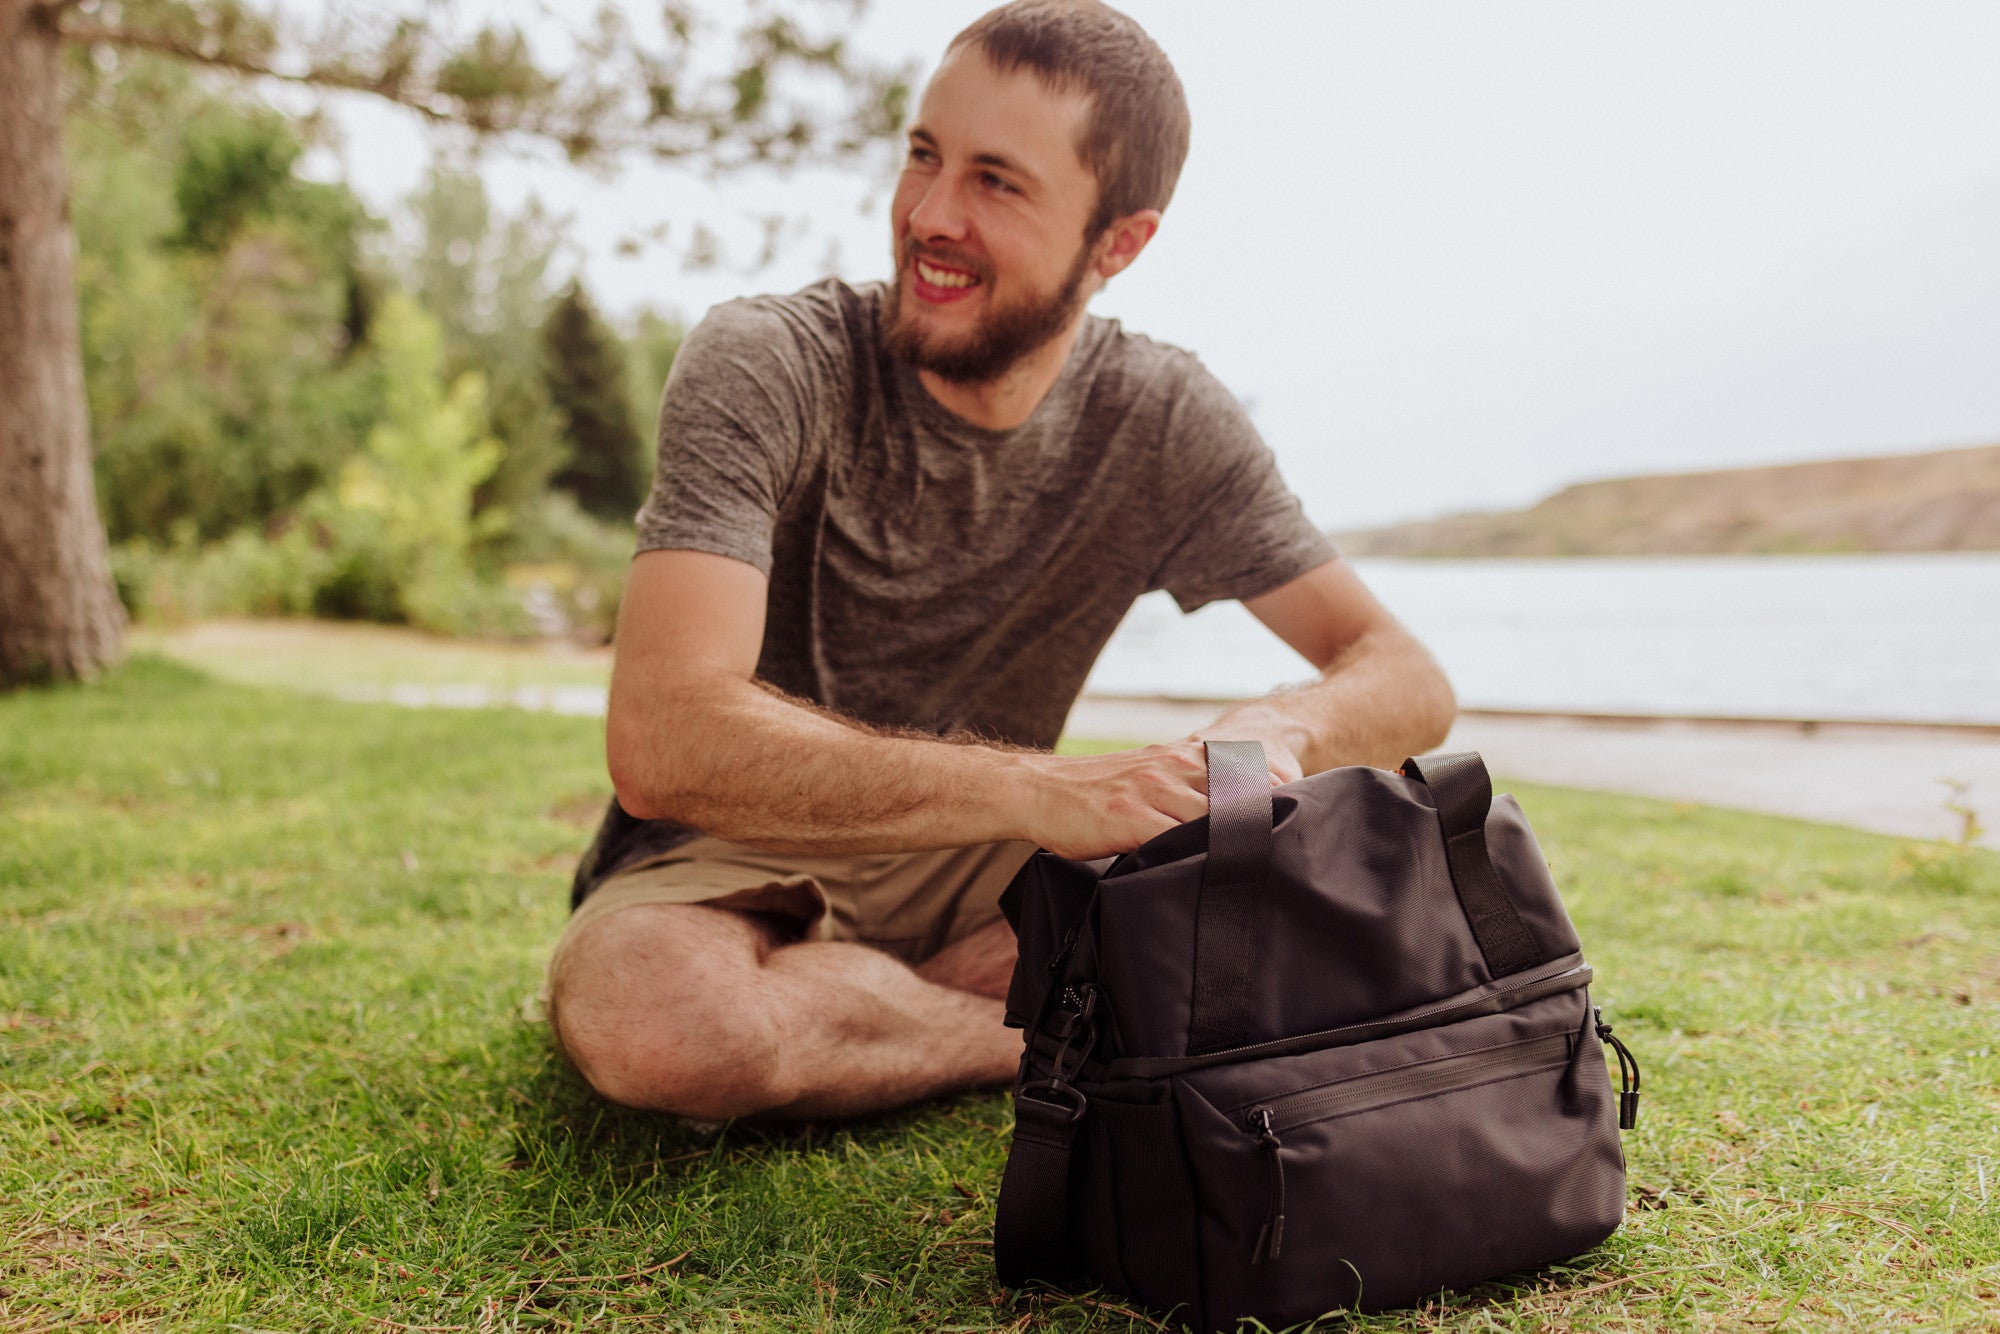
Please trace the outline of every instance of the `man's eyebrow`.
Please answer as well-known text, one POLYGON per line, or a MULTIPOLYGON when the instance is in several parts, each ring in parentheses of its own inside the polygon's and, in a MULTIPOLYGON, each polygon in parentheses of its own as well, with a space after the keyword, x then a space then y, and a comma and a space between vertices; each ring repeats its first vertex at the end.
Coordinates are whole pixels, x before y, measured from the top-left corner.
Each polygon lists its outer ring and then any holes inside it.
MULTIPOLYGON (((1012 173, 1032 185, 1040 185, 1041 179, 1036 173, 1019 162, 1000 153, 988 151, 975 154, 972 161, 978 165, 997 168, 1012 173)), ((935 137, 919 125, 908 130, 908 138, 912 143, 931 148, 938 147, 935 137)))
POLYGON ((1001 154, 990 152, 982 152, 974 156, 973 161, 977 164, 984 166, 995 167, 1013 174, 1032 184, 1038 184, 1040 179, 1034 172, 1018 162, 1001 154))

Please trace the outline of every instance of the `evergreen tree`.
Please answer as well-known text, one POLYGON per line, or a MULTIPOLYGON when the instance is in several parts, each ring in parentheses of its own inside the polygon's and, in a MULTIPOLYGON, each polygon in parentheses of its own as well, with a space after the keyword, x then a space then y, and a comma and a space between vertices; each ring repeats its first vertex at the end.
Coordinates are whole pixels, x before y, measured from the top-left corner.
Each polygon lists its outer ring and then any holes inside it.
POLYGON ((571 448, 570 462, 552 479, 555 486, 572 494, 585 511, 606 519, 630 520, 643 499, 645 483, 640 437, 633 420, 625 379, 624 351, 615 335, 595 309, 579 282, 574 280, 557 299, 543 328, 544 367, 550 398, 564 419, 571 448))

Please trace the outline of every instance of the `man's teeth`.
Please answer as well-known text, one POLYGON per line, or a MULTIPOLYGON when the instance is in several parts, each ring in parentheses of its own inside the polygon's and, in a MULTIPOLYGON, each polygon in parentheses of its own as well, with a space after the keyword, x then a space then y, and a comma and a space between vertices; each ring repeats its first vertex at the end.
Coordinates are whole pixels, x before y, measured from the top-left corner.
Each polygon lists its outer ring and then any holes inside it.
POLYGON ((935 286, 947 288, 961 288, 973 285, 978 281, 973 276, 937 268, 920 260, 915 264, 919 275, 925 281, 935 286))

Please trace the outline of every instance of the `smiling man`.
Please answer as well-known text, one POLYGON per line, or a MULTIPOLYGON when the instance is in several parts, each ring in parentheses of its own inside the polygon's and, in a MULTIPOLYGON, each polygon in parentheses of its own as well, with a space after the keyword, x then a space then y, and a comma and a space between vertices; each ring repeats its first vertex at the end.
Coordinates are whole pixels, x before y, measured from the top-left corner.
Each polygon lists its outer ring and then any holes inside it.
POLYGON ((1037 844, 1079 859, 1121 852, 1207 810, 1201 738, 1259 739, 1278 783, 1342 763, 1390 764, 1441 742, 1454 710, 1450 690, 1430 657, 1367 592, 1300 510, 1236 400, 1190 355, 1085 314, 1090 296, 1140 256, 1159 226, 1188 147, 1189 115, 1171 64, 1135 22, 1094 0, 1021 0, 985 15, 954 40, 920 103, 891 210, 894 282, 855 288, 832 279, 793 295, 732 302, 709 313, 677 357, 661 410, 659 463, 619 621, 608 728, 616 800, 575 878, 572 917, 550 965, 550 1015, 561 1046, 598 1091, 620 1103, 704 1117, 849 1115, 1012 1077, 1021 1041, 1001 1020, 1014 943, 996 908, 999 893, 1037 844), (1184 609, 1235 598, 1321 671, 1314 684, 1233 709, 1187 742, 1085 758, 1050 753, 1092 663, 1135 597, 1168 589, 1184 609))

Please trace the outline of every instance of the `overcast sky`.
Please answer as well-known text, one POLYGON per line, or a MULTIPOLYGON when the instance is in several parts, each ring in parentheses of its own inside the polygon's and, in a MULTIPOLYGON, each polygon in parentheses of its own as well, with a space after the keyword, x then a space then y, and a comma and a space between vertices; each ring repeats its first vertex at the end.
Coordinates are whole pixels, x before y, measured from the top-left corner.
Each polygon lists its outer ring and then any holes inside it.
MULTIPOLYGON (((1526 502, 1572 480, 1614 475, 2000 442, 2000 6, 1989 3, 1466 3, 1132 0, 1127 6, 1173 57, 1193 106, 1194 149, 1158 240, 1093 306, 1133 328, 1195 350, 1245 401, 1314 518, 1335 527, 1526 502)), ((846 178, 816 176, 709 187, 676 173, 640 167, 608 185, 544 161, 497 156, 485 168, 497 196, 511 204, 534 192, 573 220, 588 285, 615 312, 650 303, 694 316, 736 293, 792 290, 834 269, 854 281, 887 273, 886 198, 846 178), (813 231, 763 272, 684 273, 671 249, 621 259, 616 239, 664 220, 681 229, 699 217, 754 254, 753 214, 775 206, 813 217, 813 231)), ((347 173, 366 198, 385 211, 419 182, 429 158, 422 130, 400 112, 359 102, 338 104, 347 173)), ((957 0, 875 0, 855 41, 881 59, 917 58, 928 72, 949 36, 986 6, 957 0)))

